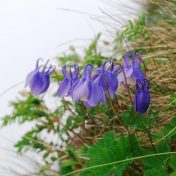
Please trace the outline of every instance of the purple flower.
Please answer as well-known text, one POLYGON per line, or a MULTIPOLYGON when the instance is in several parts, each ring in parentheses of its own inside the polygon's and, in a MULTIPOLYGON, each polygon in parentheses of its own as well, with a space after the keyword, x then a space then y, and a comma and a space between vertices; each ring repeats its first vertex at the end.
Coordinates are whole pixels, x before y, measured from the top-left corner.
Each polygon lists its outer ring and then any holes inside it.
POLYGON ((94 76, 92 80, 91 87, 91 91, 86 102, 85 103, 86 106, 90 107, 94 107, 100 102, 105 105, 106 105, 106 96, 110 95, 111 98, 113 98, 118 86, 117 76, 116 75, 117 69, 115 69, 115 66, 113 62, 111 61, 107 61, 103 63, 101 67, 96 69, 94 72, 95 75, 94 76), (111 65, 108 65, 109 64, 111 65))
POLYGON ((72 89, 71 87, 70 93, 72 96, 72 98, 74 102, 78 102, 79 100, 86 101, 87 101, 88 98, 91 92, 92 87, 91 84, 91 75, 92 65, 89 64, 85 66, 83 72, 82 78, 74 83, 72 89))
POLYGON ((35 70, 34 70, 27 75, 26 82, 26 86, 29 86, 31 90, 31 91, 34 95, 38 95, 43 93, 47 91, 49 87, 50 83, 50 75, 53 70, 54 69, 52 65, 51 64, 48 68, 47 65, 48 65, 48 61, 44 64, 46 65, 40 65, 39 67, 39 61, 42 59, 38 59, 37 61, 35 70))
POLYGON ((106 87, 106 93, 110 95, 110 96, 112 99, 118 87, 118 80, 116 75, 117 73, 117 69, 116 69, 114 64, 113 61, 108 61, 106 62, 102 65, 102 72, 103 80, 105 85, 102 84, 103 87, 107 86, 106 87), (110 64, 110 65, 107 69, 106 67, 109 62, 110 64))
POLYGON ((70 91, 75 82, 78 80, 79 72, 79 67, 76 65, 71 65, 70 68, 69 74, 66 69, 67 66, 65 64, 62 68, 63 76, 64 74, 64 79, 61 83, 58 89, 57 93, 59 97, 62 97, 70 95, 70 91))
POLYGON ((138 79, 144 79, 144 77, 145 77, 143 72, 140 67, 141 65, 141 61, 138 59, 143 57, 142 56, 140 53, 132 53, 131 55, 131 52, 127 52, 124 57, 124 63, 122 64, 124 71, 124 73, 123 72, 123 71, 120 72, 117 77, 118 78, 118 82, 124 82, 124 74, 125 73, 126 78, 129 79, 131 78, 132 79, 135 81, 138 79), (130 60, 130 56, 132 56, 132 60, 130 60))
POLYGON ((141 64, 141 60, 138 59, 143 57, 142 56, 140 53, 133 53, 132 55, 132 59, 133 71, 132 76, 133 80, 137 81, 135 80, 140 79, 144 79, 145 76, 144 73, 140 68, 141 64))
POLYGON ((104 87, 102 86, 103 80, 102 74, 99 75, 94 77, 92 82, 91 85, 91 91, 86 102, 85 103, 84 102, 85 106, 90 107, 94 107, 100 102, 102 102, 102 104, 106 105, 106 99, 104 87))
POLYGON ((134 104, 136 112, 137 112, 141 114, 142 114, 146 112, 148 108, 150 103, 150 99, 149 84, 149 80, 145 79, 137 79, 136 82, 136 90, 134 100, 134 104))

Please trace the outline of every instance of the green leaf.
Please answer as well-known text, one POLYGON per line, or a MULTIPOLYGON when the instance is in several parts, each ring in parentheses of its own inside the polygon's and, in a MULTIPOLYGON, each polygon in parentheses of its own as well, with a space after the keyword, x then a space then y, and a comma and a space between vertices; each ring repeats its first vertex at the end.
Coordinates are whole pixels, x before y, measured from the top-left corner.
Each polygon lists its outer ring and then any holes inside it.
POLYGON ((163 161, 157 156, 155 157, 151 157, 143 159, 143 162, 145 169, 150 169, 154 167, 157 169, 161 169, 163 166, 163 161))
MULTIPOLYGON (((90 161, 84 166, 86 167, 90 167, 100 165, 117 161, 125 159, 131 156, 129 152, 128 146, 128 142, 126 137, 123 136, 119 137, 116 141, 115 136, 116 135, 112 132, 109 132, 104 135, 103 139, 100 140, 95 144, 88 150, 88 156, 90 159, 90 161)), ((102 175, 100 176, 105 176, 109 175, 113 173, 120 176, 120 174, 121 176, 123 171, 130 162, 127 162, 116 165, 113 165, 105 166, 100 169, 101 168, 97 168, 91 169, 82 173, 81 176, 89 175, 93 176, 97 176, 102 175)))
POLYGON ((107 59, 101 54, 102 53, 98 51, 98 43, 100 39, 101 35, 100 32, 91 43, 88 48, 85 54, 85 63, 90 64, 90 63, 94 65, 98 65, 97 66, 101 65, 102 61, 102 60, 107 59))
POLYGON ((76 155, 75 154, 75 153, 71 147, 68 147, 67 150, 68 156, 74 160, 72 161, 77 161, 78 160, 76 155))
MULTIPOLYGON (((149 170, 148 170, 144 172, 144 176, 168 176, 168 175, 165 170, 151 169, 149 170)), ((155 167, 154 165, 153 167, 155 167)))
POLYGON ((65 64, 68 62, 73 61, 71 62, 77 63, 81 60, 80 59, 78 55, 74 53, 75 54, 66 55, 57 57, 58 61, 62 64, 64 65, 65 64))
MULTIPOLYGON (((170 160, 168 162, 169 167, 174 171, 175 171, 176 171, 176 156, 174 155, 173 154, 170 158, 170 160)), ((175 173, 176 173, 176 172, 175 172, 175 173)))
POLYGON ((76 162, 72 160, 69 160, 62 162, 60 166, 61 174, 66 174, 73 171, 73 167, 76 163, 76 162))
MULTIPOLYGON (((166 141, 162 141, 157 147, 157 152, 159 153, 170 152, 170 146, 166 141)), ((167 160, 168 156, 166 155, 164 156, 159 156, 160 160, 164 161, 163 162, 167 160)))
POLYGON ((125 111, 122 112, 121 115, 120 115, 123 122, 125 126, 127 126, 131 125, 131 119, 133 114, 133 110, 131 107, 129 110, 125 111))
POLYGON ((145 130, 147 128, 147 124, 145 116, 138 114, 137 114, 135 118, 134 123, 132 127, 135 128, 142 130, 145 130))
POLYGON ((169 175, 170 176, 176 176, 176 171, 174 172, 169 175))
POLYGON ((30 93, 27 98, 24 101, 23 99, 21 100, 17 99, 16 101, 12 101, 11 104, 11 105, 13 108, 14 109, 11 115, 8 115, 2 118, 2 122, 4 126, 16 121, 20 124, 22 124, 28 121, 32 121, 36 119, 38 119, 42 117, 47 117, 48 115, 47 110, 46 112, 46 107, 44 104, 43 100, 38 99, 33 96, 30 93))
POLYGON ((130 137, 131 142, 130 146, 131 144, 132 151, 134 156, 138 156, 142 155, 140 147, 138 141, 137 137, 133 134, 132 134, 128 137, 130 137))
POLYGON ((153 113, 152 108, 152 107, 151 105, 148 109, 147 113, 148 115, 148 117, 149 129, 153 123, 153 121, 154 123, 159 116, 159 109, 158 111, 154 111, 153 113))
MULTIPOLYGON (((152 157, 143 159, 144 169, 145 173, 144 176, 167 176, 166 166, 167 162, 169 156, 154 156, 156 157, 152 157), (155 169, 152 168, 154 167, 155 169)), ((170 147, 168 143, 165 141, 162 142, 158 145, 156 149, 158 153, 162 153, 171 151, 170 150, 170 147)))
POLYGON ((132 30, 133 27, 133 21, 131 20, 129 20, 129 25, 132 30))

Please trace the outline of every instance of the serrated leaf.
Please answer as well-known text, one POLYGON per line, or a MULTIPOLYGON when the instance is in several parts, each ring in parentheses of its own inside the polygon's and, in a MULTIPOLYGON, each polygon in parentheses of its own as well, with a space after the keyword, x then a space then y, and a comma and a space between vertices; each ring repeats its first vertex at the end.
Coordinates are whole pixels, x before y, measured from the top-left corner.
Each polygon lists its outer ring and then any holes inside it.
MULTIPOLYGON (((166 165, 168 158, 168 156, 154 156, 156 157, 151 157, 143 159, 144 169, 147 172, 144 172, 148 175, 146 176, 167 176, 166 165), (153 171, 153 167, 155 168, 153 171)), ((166 141, 163 141, 157 146, 156 151, 159 153, 169 152, 170 151, 170 147, 166 141)))
MULTIPOLYGON (((95 144, 88 150, 88 156, 90 159, 90 161, 84 166, 86 167, 90 167, 105 164, 115 162, 121 160, 123 160, 131 156, 128 149, 128 141, 126 137, 123 136, 119 137, 116 141, 115 136, 116 135, 112 132, 109 132, 104 135, 103 139, 100 140, 95 144)), ((86 176, 90 175, 93 176, 97 176, 102 175, 100 176, 105 176, 109 175, 113 173, 120 176, 121 175, 123 171, 130 162, 127 162, 116 165, 112 165, 104 166, 100 168, 97 168, 91 169, 85 172, 81 173, 81 176, 86 176)))
POLYGON ((138 114, 135 118, 134 123, 132 127, 135 128, 142 130, 145 130, 147 128, 147 124, 146 119, 143 115, 138 114))
MULTIPOLYGON (((169 144, 165 141, 162 141, 157 147, 157 152, 159 153, 170 152, 170 148, 169 144)), ((164 163, 164 159, 165 160, 169 157, 166 155, 164 156, 159 156, 160 160, 162 160, 164 163)))
POLYGON ((156 157, 150 157, 143 159, 143 162, 145 169, 150 169, 154 167, 158 169, 161 169, 163 166, 163 162, 158 156, 156 157))
POLYGON ((131 123, 131 118, 133 114, 133 110, 131 109, 127 110, 129 111, 125 111, 120 114, 122 115, 120 115, 124 125, 127 126, 129 126, 131 123))

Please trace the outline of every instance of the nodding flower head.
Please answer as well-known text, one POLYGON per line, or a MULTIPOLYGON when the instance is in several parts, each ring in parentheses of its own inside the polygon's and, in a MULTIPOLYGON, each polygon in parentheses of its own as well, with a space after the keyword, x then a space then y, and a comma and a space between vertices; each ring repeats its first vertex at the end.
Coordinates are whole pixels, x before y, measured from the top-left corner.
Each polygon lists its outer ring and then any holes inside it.
POLYGON ((34 95, 38 95, 43 93, 47 91, 49 87, 50 83, 50 75, 52 72, 54 68, 51 64, 48 68, 48 64, 49 60, 43 65, 39 65, 39 62, 43 59, 38 59, 36 64, 36 68, 31 72, 27 75, 26 82, 26 86, 29 86, 31 90, 31 91, 34 95))
POLYGON ((86 102, 83 104, 87 107, 94 107, 100 102, 102 102, 102 104, 106 105, 105 87, 103 85, 103 81, 102 72, 98 69, 94 71, 95 74, 93 78, 92 79, 91 86, 91 90, 86 102))
POLYGON ((137 79, 136 82, 136 90, 134 100, 134 104, 136 112, 137 112, 141 114, 142 114, 146 112, 148 108, 150 103, 150 99, 149 84, 149 80, 145 79, 137 79))
POLYGON ((72 88, 71 89, 70 93, 72 97, 73 101, 78 102, 79 100, 86 101, 87 101, 88 98, 91 92, 91 75, 92 67, 94 67, 90 64, 89 64, 84 67, 83 72, 82 78, 74 83, 72 88))
POLYGON ((106 87, 106 94, 109 94, 112 99, 118 87, 118 81, 117 77, 116 73, 117 75, 117 70, 119 69, 115 68, 115 65, 113 61, 107 61, 103 63, 102 68, 102 74, 104 82, 104 86, 106 87))
POLYGON ((144 79, 145 75, 143 71, 142 71, 140 67, 141 65, 142 60, 140 59, 142 59, 142 55, 139 53, 134 53, 132 54, 132 58, 133 72, 132 76, 133 80, 137 81, 135 80, 140 79, 144 79))
POLYGON ((106 96, 110 95, 111 99, 114 96, 116 89, 117 91, 118 83, 116 74, 117 70, 113 62, 114 61, 107 61, 103 63, 101 67, 94 70, 94 76, 92 80, 91 87, 91 91, 86 102, 85 103, 86 106, 90 107, 94 107, 99 103, 101 102, 102 104, 106 105, 106 96))
POLYGON ((144 79, 144 73, 141 69, 140 67, 141 65, 141 61, 142 55, 139 53, 135 53, 127 52, 126 54, 125 52, 124 59, 124 63, 122 65, 124 72, 123 74, 123 71, 120 72, 117 77, 119 82, 124 82, 124 73, 127 80, 130 79, 131 79, 135 81, 138 79, 144 79), (132 58, 130 61, 130 57, 132 58))
POLYGON ((70 93, 70 91, 75 82, 79 81, 78 80, 79 72, 79 67, 76 65, 72 65, 70 66, 70 70, 71 71, 67 72, 67 67, 65 64, 62 68, 62 73, 63 71, 64 78, 59 87, 57 93, 59 97, 61 97, 68 96, 70 93))

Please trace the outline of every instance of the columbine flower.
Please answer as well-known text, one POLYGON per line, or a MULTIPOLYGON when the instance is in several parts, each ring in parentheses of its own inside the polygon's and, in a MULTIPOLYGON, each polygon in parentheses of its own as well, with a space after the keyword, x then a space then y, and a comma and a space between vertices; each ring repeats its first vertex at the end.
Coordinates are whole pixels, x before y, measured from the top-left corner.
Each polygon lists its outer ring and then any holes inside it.
POLYGON ((96 69, 94 72, 95 74, 92 80, 91 89, 90 95, 85 103, 85 105, 89 107, 93 107, 97 105, 100 102, 105 105, 106 105, 106 96, 109 96, 109 94, 112 99, 118 87, 117 75, 116 77, 117 68, 116 70, 113 62, 111 61, 107 61, 103 63, 101 67, 96 69), (108 68, 106 67, 109 66, 108 68), (111 65, 108 65, 109 64, 111 65))
POLYGON ((123 71, 121 71, 117 77, 118 78, 118 82, 124 82, 124 74, 125 72, 126 79, 133 79, 135 81, 138 79, 144 79, 144 74, 140 67, 141 62, 142 61, 138 59, 140 58, 141 60, 142 56, 140 53, 133 53, 127 52, 124 57, 124 63, 122 65, 123 69, 124 69, 124 73, 123 74, 123 71), (130 62, 130 55, 132 55, 132 59, 130 62))
POLYGON ((97 77, 97 75, 93 78, 91 86, 91 91, 86 102, 85 103, 84 102, 85 106, 90 107, 94 107, 100 102, 102 102, 102 104, 106 105, 106 100, 104 87, 102 86, 103 80, 102 74, 99 74, 97 77))
POLYGON ((34 70, 27 75, 26 82, 26 86, 29 86, 31 90, 31 91, 34 95, 38 95, 43 93, 46 92, 49 87, 50 83, 50 75, 53 70, 53 66, 51 64, 48 68, 47 65, 48 65, 48 61, 44 64, 46 65, 40 65, 39 67, 39 61, 42 59, 38 59, 37 61, 35 70, 34 70))
POLYGON ((149 80, 145 79, 137 79, 136 82, 136 90, 134 100, 134 104, 136 112, 137 112, 141 114, 142 114, 146 112, 148 108, 150 103, 150 99, 149 84, 149 80))
POLYGON ((140 53, 133 53, 132 55, 132 59, 133 71, 132 76, 133 80, 137 81, 135 80, 139 79, 144 79, 145 76, 143 71, 140 69, 142 56, 140 53))
POLYGON ((70 91, 74 83, 78 80, 79 72, 79 67, 76 65, 71 65, 70 68, 69 74, 66 69, 67 66, 65 64, 62 68, 63 76, 64 74, 64 79, 61 83, 58 89, 57 93, 59 97, 61 97, 68 96, 70 93, 70 91))
POLYGON ((117 69, 116 69, 114 64, 113 61, 109 61, 105 62, 102 66, 102 74, 104 82, 105 85, 107 90, 106 93, 110 95, 110 96, 112 99, 117 89, 118 85, 118 80, 116 75, 117 71, 117 69), (109 62, 110 64, 110 65, 107 69, 106 67, 109 62))
POLYGON ((72 96, 73 101, 78 102, 79 100, 86 101, 87 101, 88 98, 91 92, 91 75, 92 65, 88 64, 89 65, 86 65, 83 71, 83 73, 82 78, 74 83, 72 89, 71 88, 70 92, 72 96))

